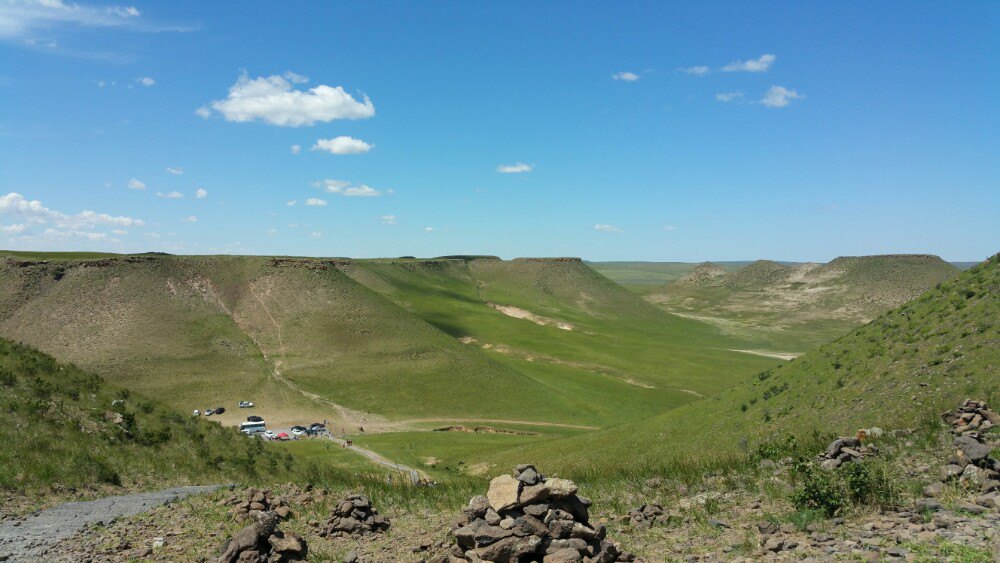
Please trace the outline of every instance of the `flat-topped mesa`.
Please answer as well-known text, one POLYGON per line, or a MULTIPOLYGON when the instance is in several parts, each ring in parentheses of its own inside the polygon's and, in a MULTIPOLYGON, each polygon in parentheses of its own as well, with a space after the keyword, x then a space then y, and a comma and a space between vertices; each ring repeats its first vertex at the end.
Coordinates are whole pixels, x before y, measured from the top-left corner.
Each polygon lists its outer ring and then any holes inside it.
POLYGON ((472 261, 476 260, 489 261, 502 261, 501 257, 490 255, 447 255, 434 258, 437 260, 453 260, 472 261))
POLYGON ((532 464, 517 465, 511 474, 498 476, 491 481, 487 495, 473 497, 451 531, 456 542, 449 558, 442 556, 431 561, 493 561, 499 563, 511 563, 521 561, 632 561, 635 557, 621 551, 620 546, 606 539, 605 525, 592 526, 589 521, 590 500, 577 494, 578 486, 570 480, 545 477, 532 464))
POLYGON ((512 262, 530 262, 545 263, 558 262, 581 263, 583 262, 581 258, 577 257, 517 257, 512 260, 512 262))

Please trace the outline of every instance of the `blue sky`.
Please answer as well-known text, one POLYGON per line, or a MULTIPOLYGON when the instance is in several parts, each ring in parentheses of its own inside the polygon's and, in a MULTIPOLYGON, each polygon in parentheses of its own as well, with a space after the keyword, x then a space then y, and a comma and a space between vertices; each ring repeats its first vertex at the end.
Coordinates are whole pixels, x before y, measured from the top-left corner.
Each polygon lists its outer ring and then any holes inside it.
POLYGON ((953 260, 979 260, 1000 250, 1000 65, 1000 4, 989 2, 935 3, 746 3, 410 2, 281 4, 232 2, 41 3, 0 1, 0 247, 370 257, 469 253, 520 256, 574 255, 594 260, 828 260, 839 255, 928 252, 953 260))

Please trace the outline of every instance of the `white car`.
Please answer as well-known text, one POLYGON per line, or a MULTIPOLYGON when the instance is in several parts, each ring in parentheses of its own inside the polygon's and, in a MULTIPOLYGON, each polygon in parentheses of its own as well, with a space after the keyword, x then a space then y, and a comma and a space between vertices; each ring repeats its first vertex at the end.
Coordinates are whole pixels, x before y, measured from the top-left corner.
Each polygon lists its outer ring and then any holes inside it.
POLYGON ((205 412, 205 416, 210 416, 214 414, 214 409, 206 409, 205 412))
POLYGON ((200 416, 201 414, 200 410, 195 409, 193 412, 193 416, 200 416))
POLYGON ((305 436, 307 432, 305 427, 299 426, 294 426, 291 428, 291 432, 295 437, 305 436))
POLYGON ((249 401, 241 401, 239 404, 239 408, 254 408, 254 403, 249 401))
POLYGON ((264 436, 268 439, 272 440, 275 439, 276 435, 273 431, 269 430, 264 431, 264 436))

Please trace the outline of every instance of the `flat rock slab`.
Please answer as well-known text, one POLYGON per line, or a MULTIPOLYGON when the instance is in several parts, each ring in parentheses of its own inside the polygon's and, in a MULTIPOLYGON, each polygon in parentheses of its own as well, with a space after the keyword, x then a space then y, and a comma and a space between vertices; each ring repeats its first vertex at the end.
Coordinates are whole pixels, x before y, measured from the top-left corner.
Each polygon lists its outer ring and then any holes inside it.
POLYGON ((7 556, 9 561, 29 561, 44 560, 46 551, 55 544, 92 525, 106 525, 116 518, 131 516, 193 495, 212 492, 232 485, 181 486, 154 492, 108 497, 92 501, 66 503, 45 510, 19 521, 8 521, 0 526, 0 556, 7 556))

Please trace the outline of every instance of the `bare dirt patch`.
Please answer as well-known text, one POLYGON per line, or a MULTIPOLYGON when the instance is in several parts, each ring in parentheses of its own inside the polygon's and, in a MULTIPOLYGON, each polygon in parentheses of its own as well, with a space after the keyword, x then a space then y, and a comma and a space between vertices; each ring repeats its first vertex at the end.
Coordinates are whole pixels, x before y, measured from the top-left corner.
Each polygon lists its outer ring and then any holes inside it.
POLYGON ((553 326, 560 329, 569 331, 574 330, 574 326, 569 323, 545 317, 517 307, 509 305, 504 305, 488 302, 487 305, 503 314, 514 318, 528 320, 540 326, 553 326))

